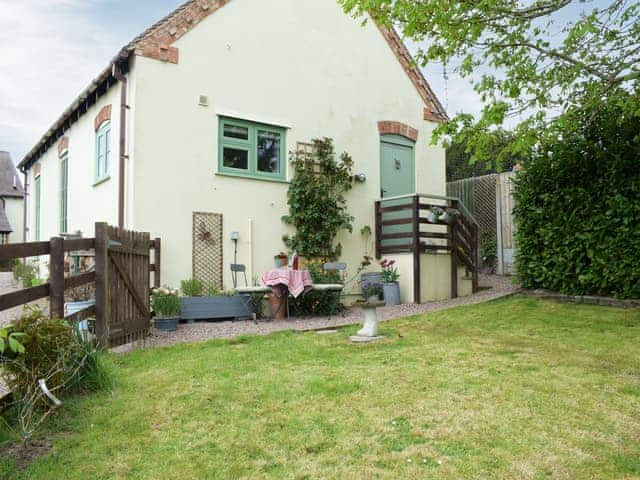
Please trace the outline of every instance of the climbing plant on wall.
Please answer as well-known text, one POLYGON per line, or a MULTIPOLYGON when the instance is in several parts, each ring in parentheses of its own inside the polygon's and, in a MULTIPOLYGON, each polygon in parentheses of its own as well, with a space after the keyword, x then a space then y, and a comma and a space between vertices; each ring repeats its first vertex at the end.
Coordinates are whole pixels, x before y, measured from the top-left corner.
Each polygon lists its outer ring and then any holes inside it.
POLYGON ((284 242, 289 249, 307 257, 319 257, 327 259, 337 259, 341 253, 341 244, 334 241, 341 230, 352 231, 353 218, 348 212, 345 194, 352 188, 353 182, 352 170, 353 160, 349 154, 343 153, 337 158, 334 148, 333 140, 329 138, 314 139, 312 152, 300 150, 292 153, 290 159, 294 174, 288 192, 289 214, 282 218, 283 222, 295 228, 295 234, 284 237, 284 242))

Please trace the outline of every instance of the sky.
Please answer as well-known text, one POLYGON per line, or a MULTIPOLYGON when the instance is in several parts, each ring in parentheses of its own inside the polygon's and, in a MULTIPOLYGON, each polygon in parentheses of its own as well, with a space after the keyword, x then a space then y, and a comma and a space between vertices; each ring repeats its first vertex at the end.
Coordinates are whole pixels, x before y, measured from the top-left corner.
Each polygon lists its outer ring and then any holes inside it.
MULTIPOLYGON (((0 149, 10 152, 17 164, 58 117, 105 67, 121 47, 185 0, 0 0, 0 149)), ((450 115, 462 111, 478 113, 482 105, 468 80, 450 73, 446 82, 442 66, 432 65, 424 69, 425 76, 450 115)))

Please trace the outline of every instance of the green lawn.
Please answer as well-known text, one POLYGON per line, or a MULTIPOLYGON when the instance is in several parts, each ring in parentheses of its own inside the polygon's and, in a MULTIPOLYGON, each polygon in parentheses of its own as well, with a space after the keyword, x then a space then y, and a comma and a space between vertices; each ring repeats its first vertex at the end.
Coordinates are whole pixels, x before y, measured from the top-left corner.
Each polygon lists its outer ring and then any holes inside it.
POLYGON ((117 378, 114 391, 71 403, 49 426, 60 433, 51 436, 56 450, 48 457, 37 461, 26 471, 18 473, 8 461, 0 462, 0 477, 39 479, 183 479, 288 478, 295 479, 436 478, 440 479, 491 478, 541 479, 546 478, 640 478, 640 311, 560 304, 518 297, 385 323, 381 327, 388 340, 377 344, 351 345, 347 339, 356 327, 331 335, 287 333, 166 348, 110 357, 117 378))

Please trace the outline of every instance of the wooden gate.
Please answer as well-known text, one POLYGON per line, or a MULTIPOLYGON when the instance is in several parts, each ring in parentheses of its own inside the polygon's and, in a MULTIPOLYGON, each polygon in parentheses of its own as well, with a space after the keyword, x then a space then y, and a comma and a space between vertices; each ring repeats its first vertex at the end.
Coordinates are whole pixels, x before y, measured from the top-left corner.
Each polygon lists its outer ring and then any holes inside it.
MULTIPOLYGON (((100 346, 106 348, 121 345, 142 339, 147 335, 150 327, 150 247, 154 246, 148 233, 134 232, 110 226, 105 223, 97 223, 95 228, 96 274, 96 333, 100 346)), ((156 248, 155 257, 159 256, 159 248, 156 248)))

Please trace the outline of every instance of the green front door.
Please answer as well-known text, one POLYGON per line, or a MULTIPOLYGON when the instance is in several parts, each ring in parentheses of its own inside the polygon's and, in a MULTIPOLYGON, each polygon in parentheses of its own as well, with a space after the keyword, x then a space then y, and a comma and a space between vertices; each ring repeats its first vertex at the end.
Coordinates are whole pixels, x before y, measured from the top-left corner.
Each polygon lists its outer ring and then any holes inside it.
MULTIPOLYGON (((388 200, 383 199, 403 195, 415 193, 414 166, 414 143, 399 136, 390 135, 381 137, 381 177, 380 181, 381 189, 382 206, 385 207, 410 203, 411 199, 388 200)), ((410 233, 412 229, 411 224, 383 226, 383 234, 405 232, 410 233)), ((383 221, 400 218, 407 218, 411 216, 411 210, 403 210, 383 214, 383 221)), ((382 245, 403 245, 411 243, 411 237, 383 241, 382 245)))

